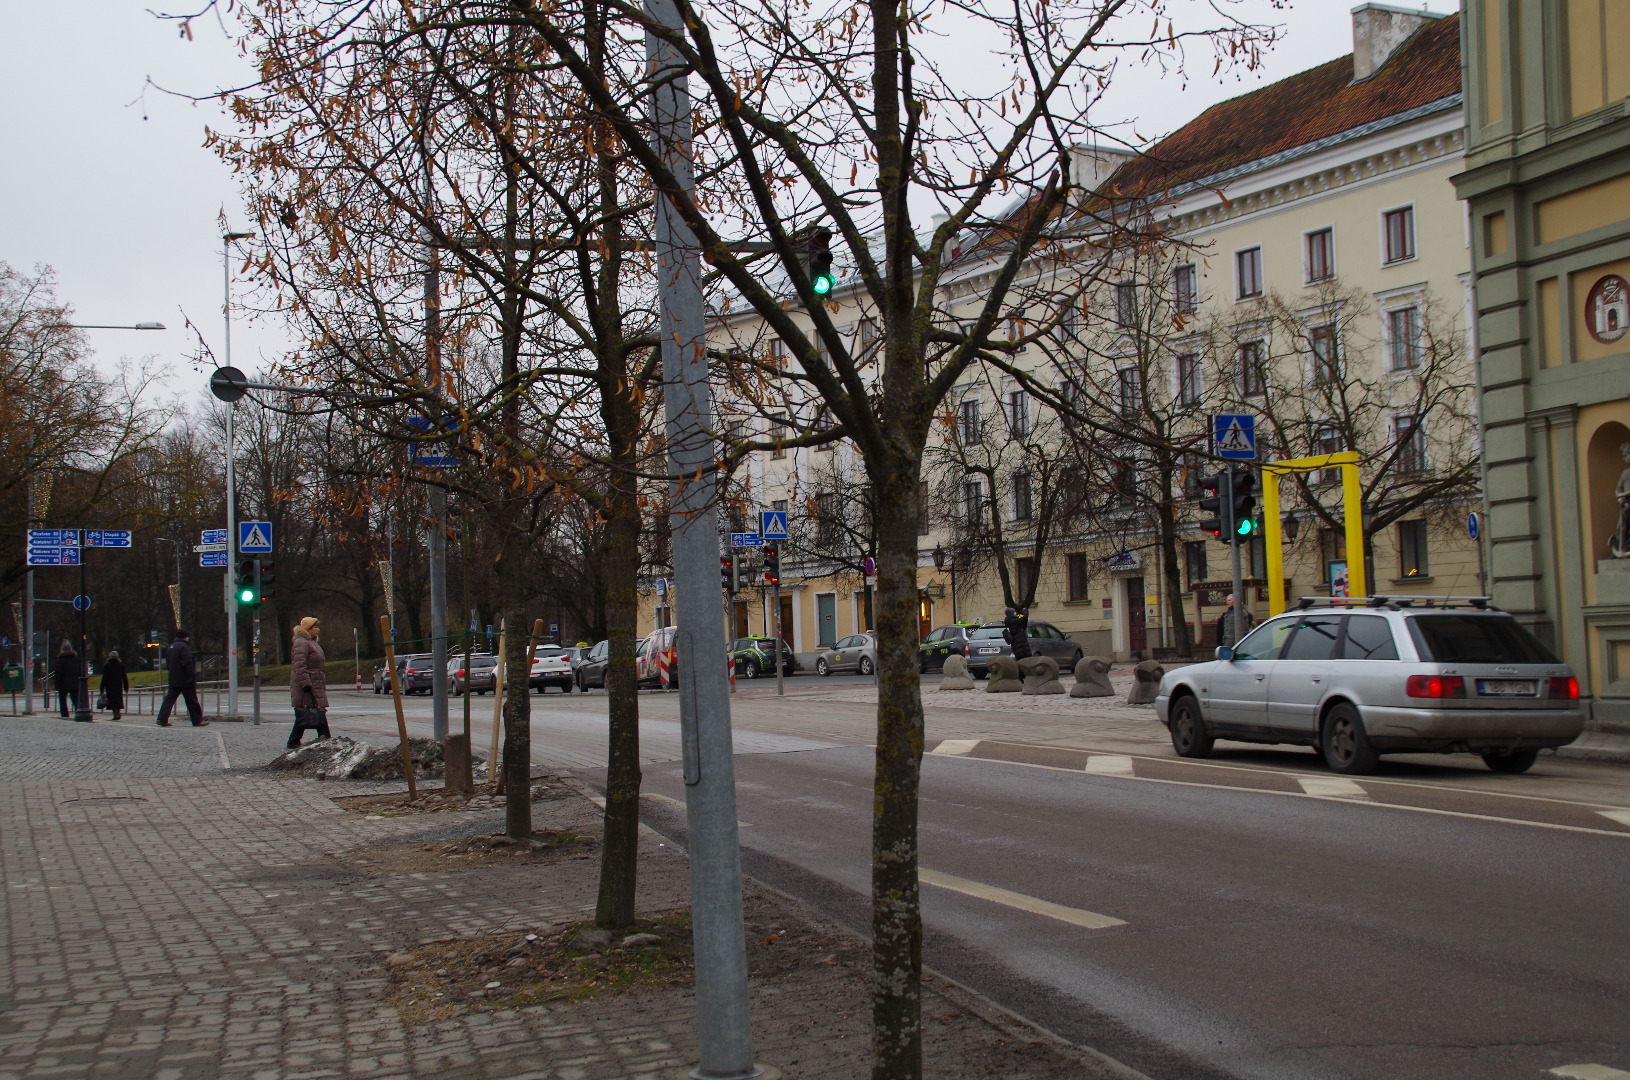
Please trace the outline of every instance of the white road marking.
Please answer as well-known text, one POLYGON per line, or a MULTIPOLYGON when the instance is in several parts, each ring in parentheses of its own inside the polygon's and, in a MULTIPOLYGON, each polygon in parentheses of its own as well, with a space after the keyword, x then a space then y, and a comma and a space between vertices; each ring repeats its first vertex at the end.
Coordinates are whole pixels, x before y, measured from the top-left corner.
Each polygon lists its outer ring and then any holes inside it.
POLYGON ((1123 920, 1089 911, 1057 904, 1034 897, 928 869, 919 869, 919 877, 922 882, 981 899, 1091 929, 1100 929, 1126 924, 1123 920))
POLYGON ((938 755, 959 756, 968 755, 983 740, 944 740, 939 743, 931 753, 938 755))
MULTIPOLYGON (((645 792, 640 794, 640 798, 684 808, 686 804, 682 801, 662 794, 651 792, 645 792)), ((738 827, 752 827, 750 823, 738 820, 738 827)), ((602 806, 604 800, 600 800, 602 806)))
POLYGON ((1084 767, 1086 773, 1098 775, 1135 777, 1133 757, 1124 755, 1093 754, 1089 756, 1084 767))
POLYGON ((218 729, 213 733, 217 742, 220 761, 222 769, 230 769, 230 764, 221 733, 218 729))
POLYGON ((1595 1064, 1577 1064, 1561 1066, 1548 1070, 1552 1075, 1573 1080, 1630 1080, 1630 1072, 1595 1064))
POLYGON ((1630 810, 1619 809, 1615 810, 1597 810, 1598 814, 1623 825, 1630 826, 1630 810))
POLYGON ((1369 799, 1369 795, 1363 787, 1351 780, 1345 778, 1332 776, 1297 776, 1296 780, 1306 794, 1336 798, 1369 799))

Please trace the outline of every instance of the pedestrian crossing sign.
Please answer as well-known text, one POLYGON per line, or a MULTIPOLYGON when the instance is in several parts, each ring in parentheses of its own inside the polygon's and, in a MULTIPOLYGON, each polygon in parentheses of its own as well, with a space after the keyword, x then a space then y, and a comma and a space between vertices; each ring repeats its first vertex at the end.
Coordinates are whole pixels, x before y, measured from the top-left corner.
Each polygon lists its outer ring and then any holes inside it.
POLYGON ((1255 416, 1250 414, 1215 414, 1214 419, 1214 450, 1217 456, 1227 459, 1251 460, 1256 458, 1255 416))
POLYGON ((788 511, 784 510, 761 511, 761 525, 760 534, 765 541, 785 540, 789 539, 788 528, 788 511))
POLYGON ((245 554, 268 553, 272 552, 272 527, 270 522, 239 522, 239 552, 245 554))

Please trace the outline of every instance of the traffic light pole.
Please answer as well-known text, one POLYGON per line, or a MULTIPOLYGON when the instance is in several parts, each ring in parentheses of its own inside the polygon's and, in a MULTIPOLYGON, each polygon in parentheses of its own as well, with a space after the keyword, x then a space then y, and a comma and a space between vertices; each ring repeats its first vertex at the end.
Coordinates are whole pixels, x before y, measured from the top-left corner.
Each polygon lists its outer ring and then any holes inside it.
POLYGON ((1244 592, 1241 562, 1241 539, 1234 509, 1233 486, 1234 470, 1230 467, 1222 471, 1224 489, 1222 493, 1221 506, 1225 508, 1222 518, 1230 543, 1233 607, 1230 628, 1233 640, 1229 642, 1230 648, 1242 638, 1243 613, 1249 606, 1244 592))
POLYGON ((254 662, 253 687, 253 723, 258 727, 261 723, 261 664, 260 649, 261 627, 260 611, 264 596, 262 572, 262 562, 258 557, 255 561, 255 601, 252 614, 252 646, 254 662))

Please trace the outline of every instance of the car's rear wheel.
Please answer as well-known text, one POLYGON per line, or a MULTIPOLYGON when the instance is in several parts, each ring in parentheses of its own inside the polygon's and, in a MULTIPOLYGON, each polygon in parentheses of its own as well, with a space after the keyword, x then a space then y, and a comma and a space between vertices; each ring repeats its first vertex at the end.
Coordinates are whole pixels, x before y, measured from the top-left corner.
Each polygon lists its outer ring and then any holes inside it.
POLYGON ((824 659, 818 659, 815 666, 817 674, 823 676, 827 676, 831 674, 831 670, 824 659))
POLYGON ((1374 771, 1379 761, 1379 755, 1370 742, 1360 714, 1354 706, 1345 702, 1338 702, 1327 713, 1322 727, 1320 748, 1327 763, 1334 772, 1346 774, 1367 774, 1374 771))
POLYGON ((748 660, 743 665, 742 673, 744 678, 751 679, 756 679, 763 673, 758 662, 754 660, 748 660))
POLYGON ((929 665, 927 657, 921 654, 919 656, 919 670, 920 674, 925 674, 929 672, 929 665))
POLYGON ((1198 701, 1194 697, 1185 694, 1171 705, 1170 733, 1173 746, 1178 755, 1187 758, 1206 758, 1213 753, 1214 739, 1206 727, 1198 701))
POLYGON ((1531 749, 1505 752, 1497 751, 1486 751, 1481 754, 1482 759, 1491 771, 1508 774, 1519 774, 1527 771, 1537 762, 1538 750, 1531 749))
POLYGON ((858 667, 859 674, 863 676, 868 676, 874 673, 874 665, 870 658, 862 657, 859 662, 858 667))

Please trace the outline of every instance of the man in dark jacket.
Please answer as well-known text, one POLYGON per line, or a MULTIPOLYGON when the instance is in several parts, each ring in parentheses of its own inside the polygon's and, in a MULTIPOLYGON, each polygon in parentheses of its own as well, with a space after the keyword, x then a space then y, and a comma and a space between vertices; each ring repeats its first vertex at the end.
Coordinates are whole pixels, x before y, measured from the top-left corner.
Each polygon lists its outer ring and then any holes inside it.
POLYGON ((184 630, 177 629, 167 655, 168 689, 157 718, 157 726, 170 726, 169 717, 178 697, 184 699, 192 726, 204 726, 210 722, 204 719, 196 688, 196 665, 189 639, 190 635, 184 630))
POLYGON ((1013 657, 1017 660, 1031 656, 1028 635, 1028 612, 1009 607, 1005 609, 1004 628, 1004 635, 1011 647, 1013 657))
POLYGON ((78 697, 81 673, 81 661, 69 641, 64 641, 55 664, 54 675, 57 690, 60 714, 65 719, 77 714, 78 697))
POLYGON ((1226 609, 1216 622, 1217 642, 1219 646, 1233 647, 1253 625, 1249 611, 1241 609, 1237 612, 1234 593, 1229 593, 1226 600, 1226 609))

